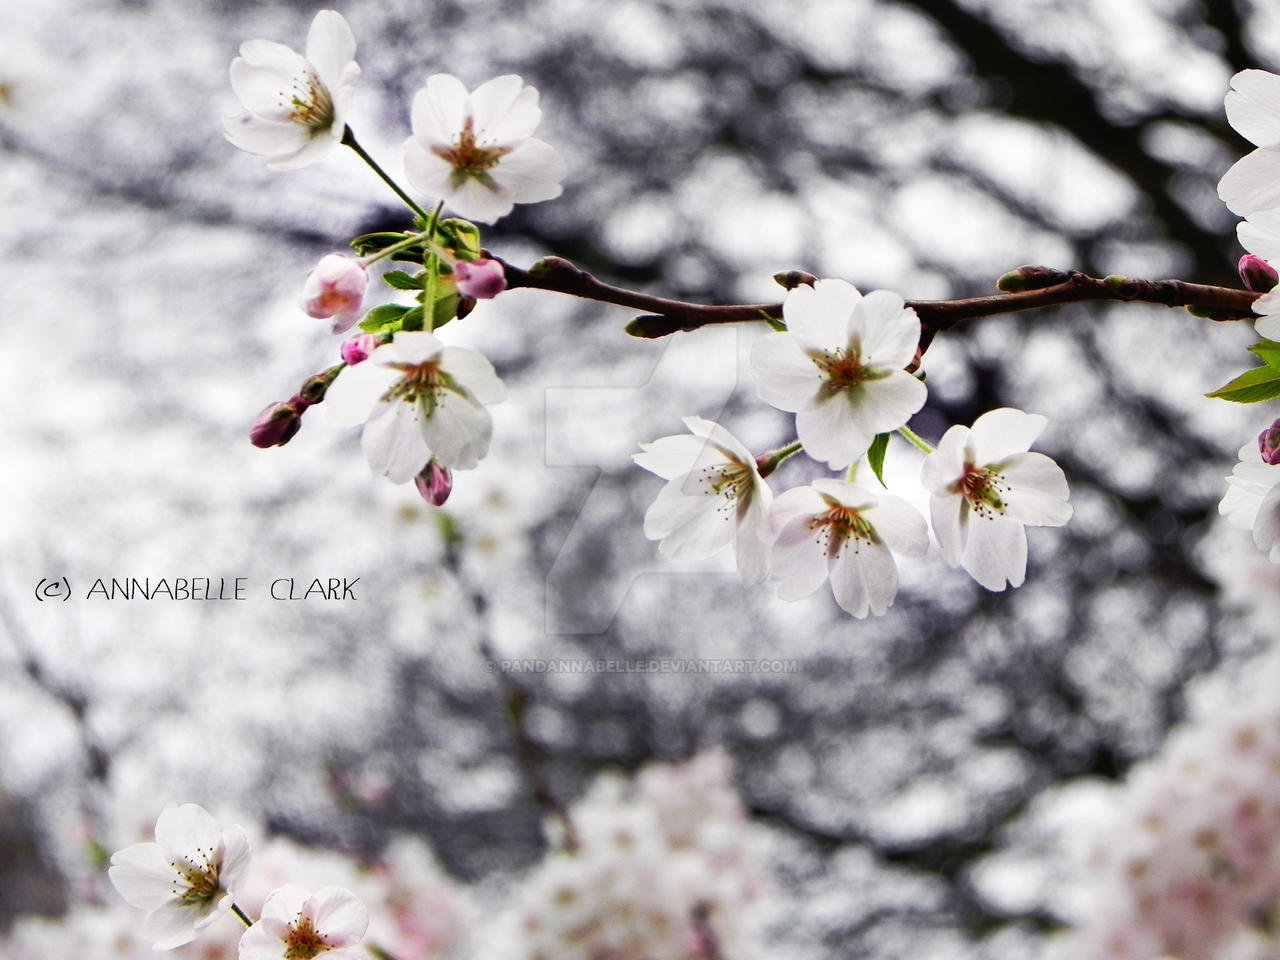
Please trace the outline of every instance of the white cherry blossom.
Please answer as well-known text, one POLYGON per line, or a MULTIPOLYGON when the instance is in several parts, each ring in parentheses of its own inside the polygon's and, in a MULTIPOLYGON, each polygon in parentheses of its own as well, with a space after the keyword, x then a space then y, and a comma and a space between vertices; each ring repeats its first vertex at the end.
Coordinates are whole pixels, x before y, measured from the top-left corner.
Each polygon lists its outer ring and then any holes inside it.
POLYGON ((404 164, 407 177, 414 188, 443 201, 460 216, 490 224, 510 212, 515 203, 539 202, 559 196, 566 166, 552 146, 532 136, 541 118, 537 90, 525 86, 520 76, 506 75, 490 80, 470 93, 458 78, 446 73, 429 77, 424 88, 414 97, 411 113, 413 135, 404 143, 404 164))
POLYGON ((1232 212, 1251 219, 1256 213, 1280 207, 1280 76, 1261 70, 1251 69, 1237 73, 1231 80, 1231 89, 1226 96, 1225 104, 1228 120, 1237 131, 1258 148, 1234 164, 1222 178, 1218 187, 1219 196, 1232 212))
POLYGON ((755 458, 736 438, 718 424, 698 417, 685 417, 684 422, 691 433, 664 437, 642 446, 643 452, 633 456, 634 462, 668 481, 645 514, 644 531, 648 538, 661 541, 660 550, 669 559, 703 560, 733 543, 740 575, 746 584, 759 583, 768 573, 768 546, 765 519, 773 494, 760 474, 755 458))
POLYGON ((246 868, 251 850, 244 830, 237 825, 222 830, 212 816, 199 804, 167 804, 155 824, 155 842, 137 843, 112 854, 108 876, 123 899, 133 907, 147 911, 140 933, 158 949, 170 949, 192 941, 198 930, 212 922, 232 905, 231 889, 246 868))
POLYGON ((791 489, 778 496, 767 517, 774 540, 772 557, 773 573, 781 599, 794 600, 811 595, 828 578, 838 605, 853 616, 882 615, 893 604, 899 582, 893 553, 920 557, 929 549, 926 521, 915 508, 900 498, 875 491, 859 483, 848 484, 834 479, 817 479, 809 486, 791 489))
POLYGON ((787 294, 783 306, 787 331, 763 336, 752 346, 751 361, 761 398, 779 409, 795 412, 797 432, 807 454, 840 470, 863 456, 877 434, 897 429, 923 406, 927 392, 924 384, 903 370, 914 357, 920 335, 920 320, 896 293, 875 290, 864 297, 854 286, 837 278, 796 287, 787 294))
POLYGON ((247 152, 268 157, 268 167, 280 170, 302 167, 318 160, 339 143, 344 135, 346 102, 361 70, 354 61, 355 39, 345 19, 333 10, 322 10, 315 16, 308 34, 305 57, 285 45, 262 39, 248 41, 240 47, 240 56, 231 62, 231 86, 247 112, 224 121, 225 136, 233 145, 247 152))
POLYGON ((1219 504, 1219 511, 1232 526, 1251 532, 1256 546, 1274 563, 1280 563, 1280 464, 1274 465, 1264 462, 1257 442, 1251 441, 1240 448, 1239 460, 1228 480, 1228 491, 1219 504))
POLYGON ((932 528, 948 565, 961 566, 986 588, 1001 592, 1007 583, 1017 588, 1024 581, 1027 553, 1025 525, 1060 526, 1072 515, 1065 474, 1049 456, 1028 450, 1048 422, 1045 417, 1010 408, 1000 408, 981 415, 970 428, 958 425, 949 428, 932 454, 922 463, 922 484, 930 491, 932 528))
POLYGON ((369 924, 369 915, 365 906, 349 890, 334 886, 323 887, 312 893, 305 887, 290 884, 273 891, 264 902, 260 919, 244 932, 239 944, 238 960, 296 960, 322 957, 326 960, 368 960, 370 953, 361 943, 369 924))
POLYGON ((488 452, 493 422, 484 405, 502 401, 505 389, 488 360, 473 350, 445 345, 431 333, 416 331, 396 333, 394 340, 377 348, 363 363, 345 370, 328 389, 322 408, 333 424, 351 426, 363 423, 362 446, 373 470, 398 484, 413 480, 433 458, 440 466, 456 469, 473 469, 488 452))

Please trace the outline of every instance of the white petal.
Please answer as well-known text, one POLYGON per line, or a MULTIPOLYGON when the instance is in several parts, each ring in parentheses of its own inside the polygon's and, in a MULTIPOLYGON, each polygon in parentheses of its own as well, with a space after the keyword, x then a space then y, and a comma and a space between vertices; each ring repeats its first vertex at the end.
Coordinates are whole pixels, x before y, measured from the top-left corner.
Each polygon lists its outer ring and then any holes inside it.
POLYGON ((269 121, 252 114, 246 113, 223 121, 225 137, 237 148, 249 153, 262 156, 293 155, 311 140, 310 132, 305 128, 295 123, 269 121))
POLYGON ((482 354, 470 349, 450 346, 443 349, 440 354, 441 369, 469 391, 480 403, 489 404, 501 402, 505 395, 505 389, 493 366, 482 354))
POLYGON ((828 508, 817 487, 818 480, 814 485, 791 488, 785 491, 774 500, 767 514, 766 521, 770 537, 776 539, 784 528, 797 518, 803 516, 811 516, 825 512, 828 508))
POLYGON ((945 562, 954 568, 960 565, 964 552, 965 542, 969 524, 969 509, 964 497, 957 495, 942 496, 934 495, 930 501, 930 516, 932 529, 942 551, 945 562))
POLYGON ((108 871, 109 878, 119 894, 130 906, 145 910, 154 910, 172 898, 174 882, 178 875, 170 863, 170 857, 157 843, 141 843, 132 845, 114 853, 111 858, 111 866, 108 871))
POLYGON ((456 186, 452 185, 442 194, 447 206, 459 216, 484 223, 493 223, 510 212, 515 202, 514 197, 496 180, 484 182, 473 177, 468 177, 456 186))
POLYGON ((302 168, 321 160, 337 146, 339 141, 334 137, 325 132, 320 132, 307 139, 298 150, 291 154, 271 159, 267 165, 270 169, 283 171, 302 168))
POLYGON ((478 145, 511 145, 531 136, 541 119, 536 88, 524 87, 521 77, 514 75, 505 75, 487 81, 470 94, 470 104, 478 145))
POLYGON ((303 910, 310 895, 308 888, 297 884, 287 884, 272 891, 264 901, 260 914, 262 921, 273 921, 289 926, 303 910))
POLYGON ((788 334, 794 336, 802 350, 835 351, 848 347, 851 320, 856 306, 862 298, 858 290, 847 282, 839 279, 821 279, 812 285, 802 284, 788 292, 783 303, 783 312, 788 334))
POLYGON ((356 48, 355 38, 345 19, 337 12, 330 10, 321 10, 315 15, 310 28, 306 45, 306 59, 314 66, 319 77, 331 91, 343 75, 344 70, 353 59, 356 48))
POLYGON ((282 960, 285 947, 283 941, 268 930, 265 922, 259 921, 247 929, 241 936, 239 942, 237 960, 282 960))
POLYGON ((975 463, 980 466, 998 463, 1014 454, 1025 453, 1047 425, 1047 418, 1037 414, 1029 414, 1013 408, 999 408, 983 414, 975 421, 971 429, 971 446, 975 463))
MULTIPOLYGON (((689 497, 681 494, 677 483, 673 480, 649 509, 655 513, 654 528, 659 524, 659 511, 665 514, 664 520, 668 523, 668 531, 662 538, 660 552, 669 559, 700 560, 708 558, 734 541, 738 527, 734 511, 728 509, 723 498, 718 496, 689 497), (683 522, 670 524, 679 517, 683 522)), ((648 537, 650 528, 649 515, 647 511, 645 529, 648 537)))
POLYGON ((767 403, 779 409, 794 412, 812 405, 824 380, 813 360, 804 352, 796 338, 787 333, 771 333, 760 337, 753 343, 750 355, 750 363, 755 376, 759 395, 767 403))
POLYGON ((407 179, 415 189, 433 198, 442 198, 451 188, 452 165, 437 155, 428 151, 416 136, 407 139, 402 146, 402 161, 407 179))
POLYGON ((230 81, 234 92, 246 109, 265 118, 283 120, 291 116, 294 108, 291 102, 296 80, 307 73, 308 66, 304 58, 285 45, 263 40, 248 41, 241 46, 241 57, 232 60, 230 71, 230 81))
POLYGON ((866 382, 853 396, 857 397, 856 415, 867 431, 874 435, 895 430, 904 425, 917 412, 922 408, 927 398, 927 386, 915 377, 900 370, 896 370, 887 377, 866 382))
POLYGON ((869 612, 878 616, 883 614, 893 602, 898 583, 897 569, 889 550, 883 546, 853 540, 846 542, 838 555, 830 565, 830 581, 835 599, 842 609, 858 618, 865 618, 869 612))
POLYGON ((1006 498, 1006 516, 1027 525, 1058 526, 1066 523, 1072 514, 1072 507, 1066 502, 1069 492, 1064 473, 1052 459, 1040 453, 1031 452, 1017 455, 1007 461, 1000 469, 1000 475, 1009 486, 1006 498))
POLYGON ((687 474, 701 466, 707 466, 724 461, 717 448, 702 438, 688 435, 671 435, 642 445, 642 452, 633 455, 633 462, 665 479, 687 474))
MULTIPOLYGON (((433 410, 429 416, 421 420, 421 433, 430 449, 440 464, 455 469, 473 469, 488 452, 492 430, 492 419, 487 410, 470 396, 463 396, 450 390, 443 390, 438 392, 433 410)), ((418 470, 426 463, 425 459, 418 464, 418 470)))
POLYGON ((920 322, 914 310, 906 309, 902 297, 890 291, 876 290, 864 296, 854 314, 854 325, 858 330, 862 356, 865 364, 901 370, 913 360, 921 332, 920 322))
POLYGON ((157 820, 155 827, 156 842, 171 855, 179 855, 195 860, 198 856, 198 851, 213 851, 219 846, 221 839, 221 830, 217 822, 207 810, 198 804, 186 803, 179 805, 168 803, 157 820))
POLYGON ((1241 244, 1245 249, 1271 263, 1280 262, 1280 209, 1263 210, 1250 214, 1248 218, 1237 225, 1237 234, 1241 244))
MULTIPOLYGON (((740 578, 745 585, 752 586, 762 581, 769 575, 769 562, 771 547, 768 537, 766 521, 771 495, 770 491, 767 498, 762 497, 753 500, 745 517, 739 522, 735 550, 740 578)), ((764 490, 768 492, 768 487, 762 484, 764 490)))
POLYGON ((379 403, 365 425, 361 439, 362 449, 373 471, 388 478, 394 483, 403 483, 412 479, 428 462, 433 454, 419 422, 416 404, 397 400, 389 403, 379 403))
POLYGON ((646 512, 644 520, 644 532, 647 539, 662 540, 684 527, 696 521, 705 514, 714 514, 720 498, 710 499, 701 492, 687 473, 675 477, 663 487, 646 512))
POLYGON ((424 146, 451 146, 462 131, 468 102, 467 90, 459 79, 449 74, 436 74, 427 79, 425 87, 415 95, 411 108, 411 123, 414 136, 423 142, 424 146))
POLYGON ((1248 154, 1233 165, 1219 181, 1218 192, 1220 198, 1232 212, 1242 216, 1248 216, 1280 206, 1280 150, 1271 150, 1259 148, 1248 154))
POLYGON ((352 427, 363 423, 369 419, 380 399, 401 376, 398 372, 367 360, 363 363, 343 370, 327 389, 323 403, 318 408, 324 421, 334 427, 352 427))
POLYGON ((197 922, 205 918, 206 913, 194 907, 181 905, 175 900, 171 900, 150 913, 144 918, 140 932, 142 937, 149 942, 158 950, 165 950, 180 946, 195 939, 197 922))
POLYGON ((1025 531, 1022 524, 1006 517, 982 518, 975 514, 970 514, 962 565, 984 587, 997 592, 1004 590, 1006 579, 1012 587, 1019 587, 1025 579, 1027 549, 1025 531))
POLYGON ((865 508, 864 515, 877 534, 894 553, 913 557, 922 556, 927 552, 929 544, 927 524, 918 510, 908 502, 896 496, 886 494, 879 496, 873 506, 865 508))
POLYGON ((1262 70, 1250 69, 1235 74, 1230 81, 1231 89, 1225 97, 1226 113, 1231 126, 1252 143, 1260 147, 1271 147, 1280 145, 1280 76, 1262 70))
POLYGON ((498 165, 490 172, 493 178, 516 202, 523 203, 539 202, 552 199, 561 195, 563 189, 561 183, 567 172, 567 167, 557 151, 550 145, 537 138, 530 138, 525 140, 510 153, 500 159, 498 165))
POLYGON ((233 888, 242 875, 248 864, 251 857, 251 845, 243 828, 238 825, 232 825, 223 831, 223 854, 220 875, 221 886, 230 892, 234 892, 233 888))
POLYGON ((444 349, 444 343, 433 334, 425 331, 404 331, 396 334, 394 340, 378 348, 370 358, 370 362, 381 365, 394 364, 418 364, 432 360, 441 355, 444 349))
POLYGON ((1259 317, 1255 323, 1255 332, 1261 337, 1275 341, 1280 341, 1280 289, 1267 294, 1254 303, 1254 311, 1270 315, 1259 317), (1264 306, 1262 301, 1268 301, 1264 306))
POLYGON ((366 907, 354 894, 343 888, 335 886, 327 886, 319 889, 310 897, 308 914, 313 921, 314 928, 336 947, 343 947, 359 942, 363 937, 368 927, 369 917, 366 907))
POLYGON ((1280 540, 1280 483, 1270 489, 1260 502, 1252 531, 1255 544, 1264 553, 1272 553, 1280 540))
POLYGON ((843 469, 863 456, 874 438, 874 433, 867 428, 858 410, 853 407, 844 394, 832 398, 812 409, 799 411, 796 415, 797 433, 806 453, 814 459, 828 463, 832 469, 843 469))
POLYGON ((817 533, 810 528, 811 514, 793 518, 780 531, 774 543, 771 557, 772 575, 778 584, 778 596, 785 600, 796 600, 810 595, 818 589, 827 578, 828 571, 824 539, 819 541, 817 533))
POLYGON ((735 437, 726 429, 715 422, 691 416, 683 418, 683 422, 693 435, 706 438, 725 452, 726 458, 745 464, 752 464, 755 460, 754 455, 735 437))
POLYGON ((931 493, 937 496, 950 496, 952 486, 964 475, 970 438, 970 429, 961 425, 954 425, 946 431, 933 452, 924 458, 921 469, 921 483, 931 493))

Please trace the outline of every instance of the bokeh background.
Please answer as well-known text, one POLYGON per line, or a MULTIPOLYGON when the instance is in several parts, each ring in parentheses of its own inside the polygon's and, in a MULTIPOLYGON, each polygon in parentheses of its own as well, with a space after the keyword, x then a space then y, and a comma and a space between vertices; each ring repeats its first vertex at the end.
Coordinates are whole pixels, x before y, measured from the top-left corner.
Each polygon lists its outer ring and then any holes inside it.
MULTIPOLYGON (((679 431, 685 414, 719 419, 759 452, 789 440, 790 418, 757 400, 744 357, 759 329, 710 330, 650 343, 625 336, 628 311, 525 290, 507 294, 446 329, 447 339, 485 351, 508 385, 488 459, 457 479, 446 525, 413 491, 370 476, 355 435, 310 422, 287 448, 254 450, 245 435, 257 411, 335 360, 338 340, 296 305, 305 271, 356 233, 407 225, 393 195, 346 150, 302 171, 275 174, 222 139, 220 120, 239 111, 226 77, 240 41, 261 36, 301 48, 316 5, 280 2, 0 2, 0 556, 0 934, 23 918, 118 904, 101 879, 101 853, 141 838, 168 799, 239 813, 269 835, 359 860, 383 856, 393 838, 415 836, 451 883, 480 891, 489 911, 546 850, 531 769, 560 803, 573 803, 598 774, 722 747, 774 883, 766 942, 774 957, 1038 956, 1086 885, 1069 852, 1099 824, 1111 789, 1185 717, 1199 678, 1241 670, 1274 639, 1274 584, 1243 533, 1218 529, 1215 508, 1238 449, 1275 416, 1203 397, 1248 364, 1249 325, 1217 325, 1160 307, 1083 305, 970 323, 940 337, 927 356, 931 395, 912 427, 929 439, 998 405, 1049 416, 1040 445, 1067 470, 1076 514, 1066 529, 1031 531, 1028 584, 995 596, 931 556, 904 568, 897 604, 883 619, 851 620, 824 591, 796 604, 741 586, 726 562, 670 566, 641 534, 642 513, 661 483, 629 462, 639 443, 679 431), (484 650, 499 658, 786 658, 796 669, 773 673, 505 673, 489 669, 484 650), (244 577, 243 602, 84 599, 98 577, 244 577), (273 601, 270 583, 359 577, 354 600, 273 601), (36 583, 66 577, 69 602, 38 602, 36 583)), ((520 265, 555 252, 611 282, 710 303, 779 299, 771 274, 794 267, 923 300, 989 293, 998 275, 1023 263, 1236 285, 1234 219, 1215 197, 1218 177, 1250 147, 1227 126, 1221 100, 1236 69, 1280 66, 1280 10, 1252 0, 500 0, 347 0, 363 73, 351 120, 364 146, 396 171, 412 94, 430 72, 454 72, 470 86, 513 71, 542 92, 543 127, 570 167, 561 199, 519 209, 484 234, 487 247, 520 265)), ((889 449, 889 485, 914 498, 917 456, 902 443, 889 449)), ((798 457, 775 476, 776 491, 821 474, 798 457)), ((117 955, 82 937, 76 956, 117 955)))

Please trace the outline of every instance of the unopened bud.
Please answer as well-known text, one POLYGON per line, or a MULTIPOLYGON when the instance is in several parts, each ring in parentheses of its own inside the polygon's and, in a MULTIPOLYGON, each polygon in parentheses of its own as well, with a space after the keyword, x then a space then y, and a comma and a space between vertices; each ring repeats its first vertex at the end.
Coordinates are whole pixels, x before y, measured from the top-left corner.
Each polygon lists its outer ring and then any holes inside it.
POLYGON ((440 464, 433 458, 415 478, 414 482, 417 490, 425 501, 436 506, 442 506, 447 500, 451 492, 453 483, 451 469, 440 464))
POLYGON ((1247 289, 1254 292, 1263 293, 1270 291, 1280 280, 1280 274, 1263 259, 1253 254, 1246 254, 1238 261, 1238 271, 1241 279, 1247 289))
POLYGON ((1280 464, 1280 420, 1277 420, 1259 435, 1259 447, 1262 460, 1266 463, 1272 465, 1280 464))
POLYGON ((477 300, 493 298, 506 289, 506 279, 502 263, 494 259, 483 258, 473 261, 458 261, 453 268, 457 289, 460 294, 477 300))
POLYGON ((792 270, 774 274, 773 279, 786 290, 790 291, 801 285, 813 286, 817 280, 815 276, 806 272, 798 270, 792 270))
POLYGON ((301 301, 302 308, 308 315, 319 319, 333 317, 333 332, 340 333, 350 328, 359 316, 368 281, 367 273, 362 265, 342 254, 329 254, 322 258, 314 269, 307 276, 301 301))
POLYGON ((351 366, 355 365, 366 360, 369 356, 380 344, 379 338, 373 335, 361 333, 342 343, 340 353, 344 362, 351 366))
POLYGON ((297 404, 292 400, 271 404, 261 412, 250 429, 250 439, 252 444, 260 448, 286 445, 300 430, 300 419, 305 406, 297 404))

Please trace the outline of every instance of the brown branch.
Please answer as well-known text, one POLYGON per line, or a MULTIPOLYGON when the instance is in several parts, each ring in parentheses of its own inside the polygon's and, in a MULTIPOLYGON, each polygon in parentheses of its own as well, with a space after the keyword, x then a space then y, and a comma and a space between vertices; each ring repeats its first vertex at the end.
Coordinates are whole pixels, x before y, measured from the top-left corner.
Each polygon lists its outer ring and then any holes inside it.
MULTIPOLYGON (((1064 271, 1038 266, 1024 266, 999 279, 1000 294, 947 301, 905 301, 919 315, 922 324, 921 351, 926 350, 936 334, 966 320, 1065 304, 1092 301, 1133 302, 1187 308, 1199 316, 1218 321, 1253 319, 1252 303, 1260 294, 1248 290, 1205 285, 1172 279, 1153 281, 1117 276, 1097 278, 1075 271, 1064 271)), ((540 289, 651 312, 632 320, 625 329, 633 336, 654 339, 715 324, 782 318, 782 303, 703 305, 649 295, 604 283, 561 257, 547 257, 525 270, 503 261, 508 288, 540 289)))

